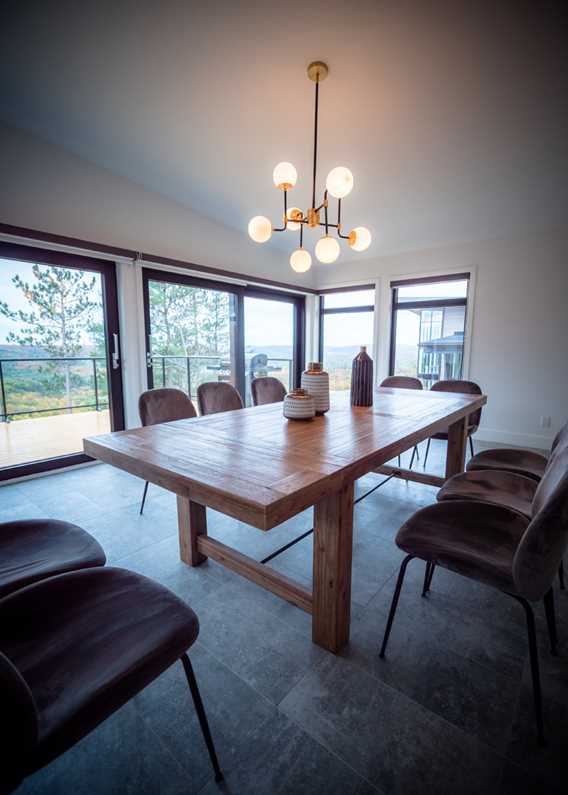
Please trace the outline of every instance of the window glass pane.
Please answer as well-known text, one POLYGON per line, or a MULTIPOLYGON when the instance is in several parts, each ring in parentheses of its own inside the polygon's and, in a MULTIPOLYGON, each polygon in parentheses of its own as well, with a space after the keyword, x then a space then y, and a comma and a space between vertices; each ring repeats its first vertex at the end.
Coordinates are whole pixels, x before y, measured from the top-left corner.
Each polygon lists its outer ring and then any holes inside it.
POLYGON ((350 389, 352 361, 362 345, 366 345, 368 354, 373 358, 373 312, 359 312, 323 315, 323 359, 324 369, 330 374, 330 387, 332 391, 346 390, 350 389))
POLYGON ((83 437, 105 433, 111 430, 109 411, 109 389, 102 277, 100 273, 59 266, 0 258, 0 451, 0 468, 83 452, 83 437))
POLYGON ((209 381, 226 381, 235 384, 235 339, 236 312, 234 295, 226 292, 161 281, 150 280, 148 283, 151 333, 150 337, 152 370, 154 387, 173 387, 183 389, 194 399, 199 384, 209 381))
POLYGON ((419 301, 420 300, 433 300, 449 298, 467 298, 468 280, 458 280, 456 281, 447 281, 435 283, 410 285, 397 288, 397 298, 399 303, 419 301))
POLYGON ((451 306, 425 310, 418 309, 406 310, 402 309, 396 310, 395 325, 395 345, 393 374, 418 377, 427 389, 439 380, 461 379, 462 372, 465 316, 465 306, 451 306))
POLYGON ((294 316, 295 312, 294 304, 284 301, 244 296, 245 328, 245 359, 246 405, 252 405, 250 386, 252 379, 265 376, 275 377, 282 382, 287 391, 292 389, 293 381, 294 316))
POLYGON ((364 306, 374 305, 375 301, 375 289, 362 290, 331 293, 323 295, 324 303, 324 309, 364 306))

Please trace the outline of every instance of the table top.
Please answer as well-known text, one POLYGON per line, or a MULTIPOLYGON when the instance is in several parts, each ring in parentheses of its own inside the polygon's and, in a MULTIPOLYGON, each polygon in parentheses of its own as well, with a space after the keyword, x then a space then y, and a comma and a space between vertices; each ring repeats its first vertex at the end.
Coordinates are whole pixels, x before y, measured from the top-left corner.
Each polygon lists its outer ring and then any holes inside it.
POLYGON ((83 446, 87 454, 266 531, 317 502, 327 495, 388 461, 401 452, 476 410, 486 403, 485 396, 379 387, 375 393, 373 407, 350 407, 348 392, 332 395, 331 411, 310 421, 289 421, 282 416, 282 403, 260 406, 86 438, 83 446))

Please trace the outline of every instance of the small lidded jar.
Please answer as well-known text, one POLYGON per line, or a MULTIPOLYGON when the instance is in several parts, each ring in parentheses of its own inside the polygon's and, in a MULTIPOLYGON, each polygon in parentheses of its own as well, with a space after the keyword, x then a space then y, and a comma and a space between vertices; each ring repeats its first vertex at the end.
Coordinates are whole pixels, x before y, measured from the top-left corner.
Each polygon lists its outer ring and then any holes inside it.
POLYGON ((297 420, 304 420, 313 419, 315 415, 315 402, 313 397, 304 389, 300 388, 296 388, 286 395, 283 402, 283 413, 285 418, 297 420))

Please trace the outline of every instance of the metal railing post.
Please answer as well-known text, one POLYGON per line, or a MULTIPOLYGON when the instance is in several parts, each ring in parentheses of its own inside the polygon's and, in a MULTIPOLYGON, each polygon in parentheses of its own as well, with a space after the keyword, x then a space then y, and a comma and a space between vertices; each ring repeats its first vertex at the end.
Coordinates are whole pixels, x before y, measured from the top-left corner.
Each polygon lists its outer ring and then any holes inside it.
POLYGON ((186 367, 187 373, 188 391, 188 395, 191 399, 191 374, 190 357, 186 355, 186 367))
POLYGON ((2 417, 2 421, 7 422, 8 420, 6 400, 4 379, 2 362, 0 359, 0 390, 2 401, 2 412, 0 416, 2 417))
POLYGON ((166 385, 166 376, 165 361, 165 357, 162 357, 162 385, 165 389, 166 385))
POLYGON ((96 367, 96 360, 97 359, 93 358, 93 374, 94 384, 95 398, 95 402, 96 412, 100 411, 98 395, 98 385, 96 367))

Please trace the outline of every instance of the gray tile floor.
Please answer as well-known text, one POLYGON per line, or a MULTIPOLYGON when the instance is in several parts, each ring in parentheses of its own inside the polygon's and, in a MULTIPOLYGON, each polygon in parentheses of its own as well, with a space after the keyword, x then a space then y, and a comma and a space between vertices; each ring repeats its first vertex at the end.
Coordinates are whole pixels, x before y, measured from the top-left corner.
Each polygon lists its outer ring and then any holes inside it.
MULTIPOLYGON (((267 795, 293 793, 427 795, 555 793, 568 792, 568 592, 556 591, 562 649, 559 659, 549 656, 543 616, 539 614, 540 646, 549 748, 542 750, 535 745, 530 681, 522 609, 506 597, 438 569, 429 599, 419 597, 424 569, 418 561, 411 564, 385 662, 378 659, 378 647, 402 554, 392 541, 399 526, 414 510, 435 501, 434 488, 392 480, 355 508, 352 629, 350 646, 336 657, 311 644, 309 616, 210 561, 193 570, 179 562, 174 496, 151 485, 143 518, 138 515, 143 482, 101 464, 0 488, 0 521, 47 516, 75 521, 95 535, 106 549, 109 563, 142 572, 168 586, 195 609, 202 628, 191 654, 227 782, 215 785, 181 668, 175 666, 67 754, 25 782, 17 792, 29 794, 218 793, 267 795)), ((312 525, 309 511, 266 534, 211 511, 208 515, 210 534, 259 559, 312 525)), ((272 565, 306 583, 311 583, 311 536, 276 559, 272 565)), ((433 442, 429 469, 441 468, 445 443, 433 442)), ((359 493, 377 482, 373 475, 358 482, 359 493)))

